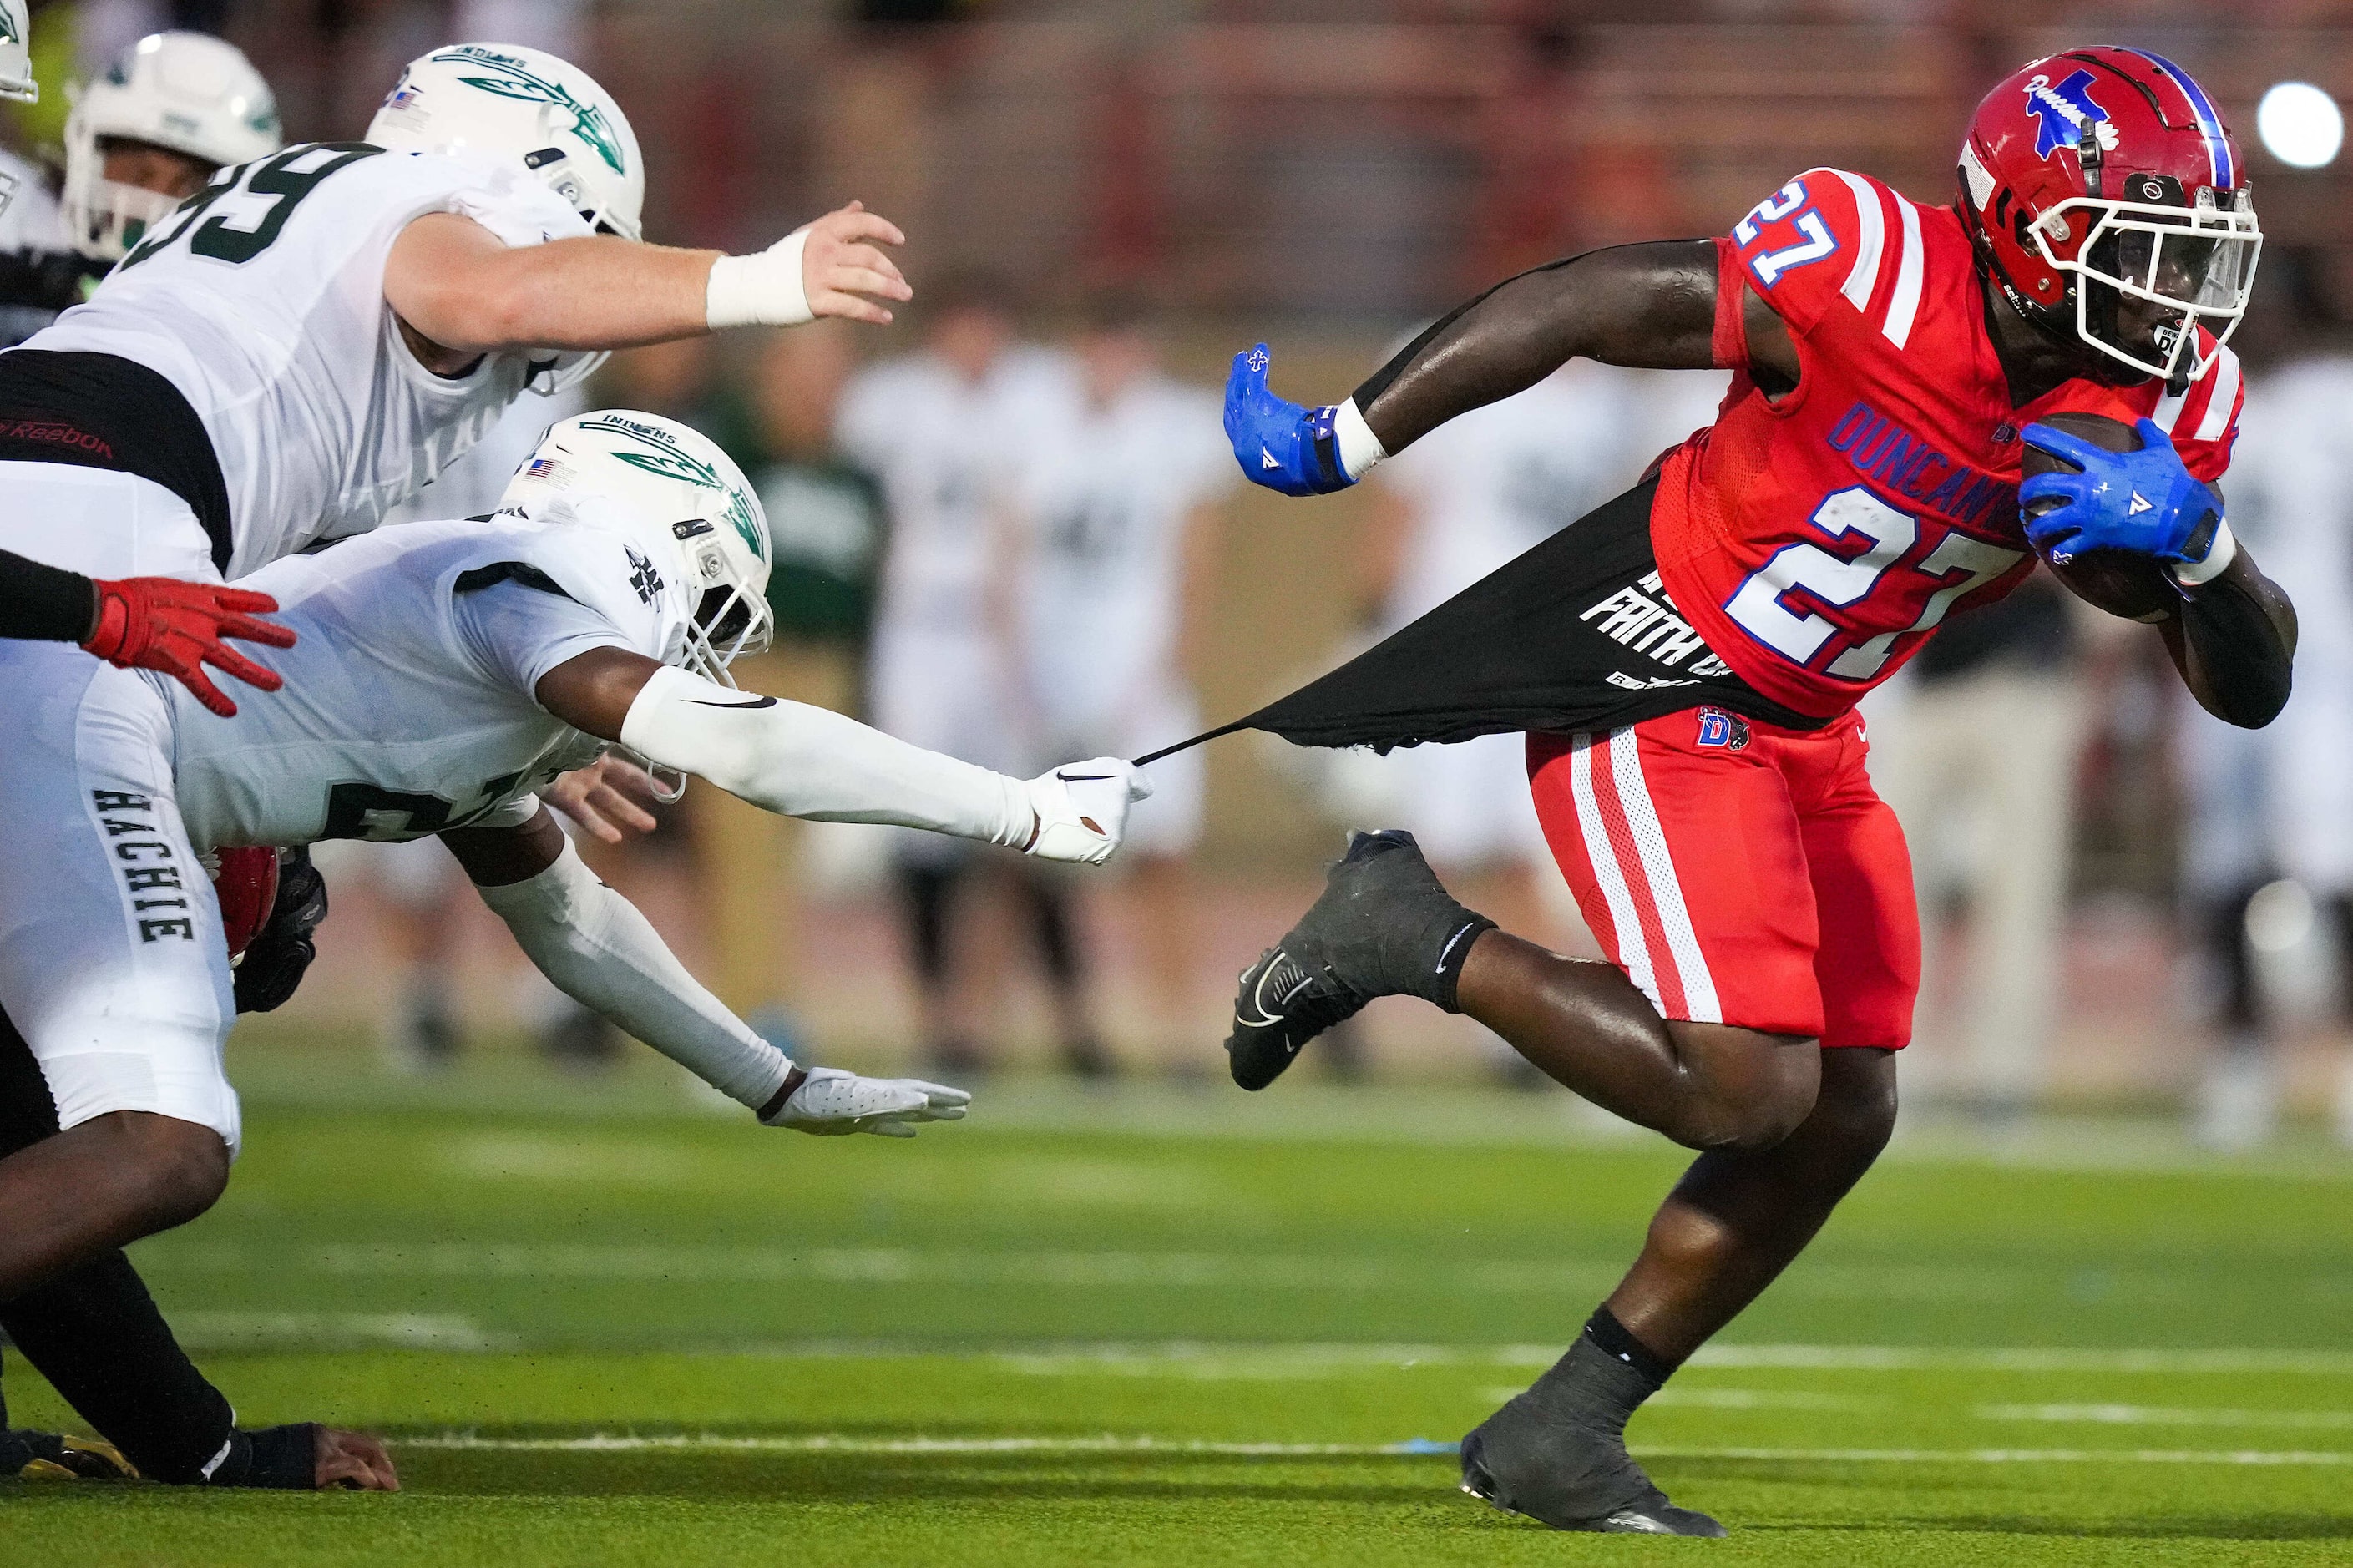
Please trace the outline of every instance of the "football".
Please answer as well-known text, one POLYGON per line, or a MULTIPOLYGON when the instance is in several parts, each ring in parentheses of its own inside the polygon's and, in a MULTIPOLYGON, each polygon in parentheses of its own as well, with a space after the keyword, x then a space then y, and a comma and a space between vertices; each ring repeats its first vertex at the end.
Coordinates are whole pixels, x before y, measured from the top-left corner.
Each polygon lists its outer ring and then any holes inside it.
MULTIPOLYGON (((2160 563, 2147 557, 2109 548, 2083 551, 2063 564, 2045 556, 2045 565, 2077 596, 2108 614, 2141 622, 2162 621, 2177 612, 2181 601, 2160 563)), ((2062 413, 2044 416, 2041 422, 2112 451, 2137 451, 2142 444, 2135 427, 2106 416, 2086 413, 2062 413)), ((2021 478, 2077 467, 2028 446, 2021 454, 2021 478)), ((2061 503, 2047 500, 2030 511, 2046 511, 2061 503)))

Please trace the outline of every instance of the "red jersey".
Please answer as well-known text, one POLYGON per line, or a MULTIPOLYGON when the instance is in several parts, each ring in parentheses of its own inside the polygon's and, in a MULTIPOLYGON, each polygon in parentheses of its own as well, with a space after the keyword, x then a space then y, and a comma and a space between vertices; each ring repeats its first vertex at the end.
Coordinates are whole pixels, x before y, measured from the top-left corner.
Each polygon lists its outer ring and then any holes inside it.
POLYGON ((1740 307, 1751 289, 1786 322, 1800 362, 1798 389, 1775 404, 1739 368, 1717 420, 1665 459, 1650 524, 1658 567, 1674 604, 1722 660, 1756 690, 1803 714, 1835 718, 1904 664, 1950 612, 1993 601, 2014 588, 2035 566, 2017 506, 2022 427, 2049 412, 2085 411, 2129 422, 2147 416, 2169 431, 2190 474, 2211 483, 2227 468, 2242 399, 2237 360, 2226 348, 2178 398, 2157 381, 2120 389, 2078 379, 2015 408, 1986 325, 1984 296, 1968 236, 1953 209, 1923 207, 1867 175, 1815 168, 1782 187, 1719 241, 1718 361, 1746 365, 1740 307))

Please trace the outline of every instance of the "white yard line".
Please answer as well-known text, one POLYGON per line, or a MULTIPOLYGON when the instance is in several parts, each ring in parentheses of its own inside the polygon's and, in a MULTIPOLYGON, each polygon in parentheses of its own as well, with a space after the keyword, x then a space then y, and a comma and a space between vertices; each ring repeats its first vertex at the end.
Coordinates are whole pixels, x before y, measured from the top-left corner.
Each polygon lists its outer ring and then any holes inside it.
MULTIPOLYGON (((867 1437, 834 1435, 765 1437, 717 1435, 594 1435, 577 1437, 494 1437, 455 1432, 392 1439, 395 1448, 544 1452, 632 1452, 648 1451, 871 1454, 875 1455, 1154 1454, 1284 1458, 1430 1457, 1451 1454, 1452 1445, 1422 1439, 1393 1444, 1317 1444, 1165 1439, 1149 1436, 867 1437)), ((2008 1465, 2012 1464, 2153 1464, 2202 1466, 2353 1466, 2353 1452, 2288 1450, 2189 1450, 2064 1448, 1930 1449, 1636 1446, 1632 1453, 1645 1459, 1704 1459, 1784 1462, 2008 1465)))
POLYGON ((2172 1426, 2196 1427, 2254 1426, 2258 1427, 2343 1429, 2353 1428, 2353 1411, 2280 1410, 2147 1406, 2120 1404, 2053 1404, 2046 1405, 1987 1405, 1977 1406, 1971 1415, 1985 1420, 2120 1426, 2172 1426))

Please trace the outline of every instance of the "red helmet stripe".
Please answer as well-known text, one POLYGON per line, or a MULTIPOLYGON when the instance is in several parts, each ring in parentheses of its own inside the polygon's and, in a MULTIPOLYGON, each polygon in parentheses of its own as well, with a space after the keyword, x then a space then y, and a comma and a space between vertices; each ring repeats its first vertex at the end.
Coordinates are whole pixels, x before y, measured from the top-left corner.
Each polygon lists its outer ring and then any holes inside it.
POLYGON ((2147 61, 2180 89, 2204 139, 2210 160, 2212 184, 2219 189, 2235 189, 2235 170, 2227 134, 2221 118, 2205 93, 2185 71, 2168 60, 2143 50, 2130 48, 2124 50, 2147 61))

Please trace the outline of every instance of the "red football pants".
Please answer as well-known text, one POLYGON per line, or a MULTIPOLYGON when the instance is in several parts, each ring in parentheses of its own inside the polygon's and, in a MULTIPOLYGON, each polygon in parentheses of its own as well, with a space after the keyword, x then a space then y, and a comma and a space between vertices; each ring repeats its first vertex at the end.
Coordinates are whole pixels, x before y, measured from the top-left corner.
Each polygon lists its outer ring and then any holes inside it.
POLYGON ((1908 1043, 1920 970, 1919 924, 1908 855, 1895 815, 1875 794, 1866 772, 1867 747, 1862 722, 1852 713, 1818 732, 1797 731, 1699 708, 1605 733, 1527 737, 1534 802, 1554 853, 1598 942, 1665 1017, 1812 1037, 1826 1047, 1901 1047, 1908 1043))

